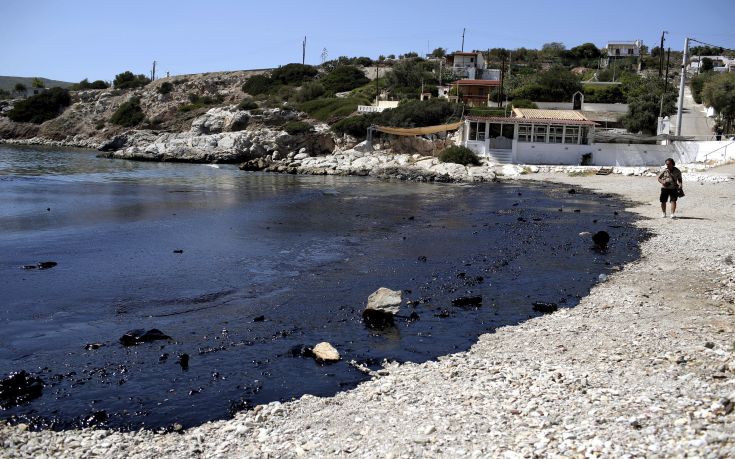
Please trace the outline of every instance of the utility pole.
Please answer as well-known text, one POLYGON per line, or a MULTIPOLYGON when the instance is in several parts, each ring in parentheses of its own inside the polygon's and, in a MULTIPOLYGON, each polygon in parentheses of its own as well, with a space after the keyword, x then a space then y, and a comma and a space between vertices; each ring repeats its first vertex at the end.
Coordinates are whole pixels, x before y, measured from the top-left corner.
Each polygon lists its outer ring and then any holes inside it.
POLYGON ((467 29, 463 28, 462 38, 461 51, 462 52, 464 51, 464 47, 465 31, 467 29))
POLYGON ((305 59, 306 43, 306 34, 305 36, 302 45, 302 65, 306 64, 305 63, 305 59))
POLYGON ((669 32, 666 31, 662 31, 660 42, 659 53, 659 70, 658 74, 660 79, 662 77, 662 73, 664 60, 664 48, 665 34, 669 32))
POLYGON ((685 42, 682 63, 681 68, 681 72, 679 94, 677 117, 676 135, 681 136, 682 123, 683 105, 685 84, 686 74, 686 65, 688 57, 689 38, 685 37, 685 42))
POLYGON ((156 62, 154 59, 152 66, 151 77, 151 81, 153 81, 155 80, 156 62))
POLYGON ((502 107, 503 95, 504 74, 505 72, 505 56, 501 56, 501 66, 500 81, 500 85, 498 95, 498 107, 502 107))
POLYGON ((670 46, 667 50, 666 64, 665 73, 665 82, 663 92, 661 97, 659 117, 663 116, 662 112, 663 110, 663 101, 667 91, 668 79, 669 70, 670 56, 670 46))

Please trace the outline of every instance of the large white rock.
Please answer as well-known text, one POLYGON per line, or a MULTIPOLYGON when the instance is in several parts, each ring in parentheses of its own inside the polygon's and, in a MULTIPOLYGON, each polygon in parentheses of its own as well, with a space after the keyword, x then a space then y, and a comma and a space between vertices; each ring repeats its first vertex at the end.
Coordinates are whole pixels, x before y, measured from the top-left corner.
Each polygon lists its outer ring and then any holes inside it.
POLYGON ((387 288, 381 287, 369 296, 365 310, 373 310, 394 315, 400 311, 400 307, 402 300, 402 292, 393 290, 387 288))
POLYGON ((312 351, 316 359, 321 361, 328 362, 335 362, 340 360, 340 356, 338 351, 328 342, 320 342, 314 347, 312 351))

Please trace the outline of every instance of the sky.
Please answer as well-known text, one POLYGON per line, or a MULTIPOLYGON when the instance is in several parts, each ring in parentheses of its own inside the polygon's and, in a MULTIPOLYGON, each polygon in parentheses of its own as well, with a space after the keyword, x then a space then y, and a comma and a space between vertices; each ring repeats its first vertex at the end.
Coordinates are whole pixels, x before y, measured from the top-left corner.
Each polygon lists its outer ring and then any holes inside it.
POLYGON ((115 75, 126 70, 149 75, 153 60, 157 61, 157 75, 267 68, 302 60, 302 40, 307 36, 306 64, 319 64, 325 47, 329 59, 345 56, 399 55, 411 51, 424 54, 440 46, 451 51, 460 49, 465 28, 465 50, 496 48, 539 48, 546 42, 562 42, 568 49, 589 41, 603 48, 608 41, 640 39, 651 48, 658 45, 663 29, 669 32, 665 46, 681 51, 686 36, 708 43, 735 49, 735 4, 732 0, 598 1, 591 0, 453 1, 374 0, 357 2, 349 0, 271 1, 194 0, 64 0, 0 0, 0 75, 34 77, 76 82, 83 79, 112 81, 115 75))

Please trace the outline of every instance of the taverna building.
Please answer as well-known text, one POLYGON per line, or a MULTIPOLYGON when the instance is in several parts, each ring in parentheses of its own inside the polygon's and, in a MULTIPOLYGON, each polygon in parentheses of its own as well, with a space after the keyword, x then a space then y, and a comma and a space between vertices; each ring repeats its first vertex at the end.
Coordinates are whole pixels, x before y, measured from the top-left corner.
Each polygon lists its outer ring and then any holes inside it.
POLYGON ((501 163, 540 164, 581 164, 583 155, 592 153, 592 141, 596 124, 577 111, 569 110, 550 110, 514 108, 511 117, 466 116, 463 132, 463 145, 469 148, 479 155, 501 163))

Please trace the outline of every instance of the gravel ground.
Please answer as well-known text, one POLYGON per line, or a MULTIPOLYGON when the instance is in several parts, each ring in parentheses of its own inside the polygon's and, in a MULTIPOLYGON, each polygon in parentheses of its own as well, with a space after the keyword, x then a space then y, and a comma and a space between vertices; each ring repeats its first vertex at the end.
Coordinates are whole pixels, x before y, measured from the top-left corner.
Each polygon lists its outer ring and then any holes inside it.
POLYGON ((552 457, 735 457, 735 320, 735 180, 722 181, 722 175, 735 175, 735 166, 729 165, 687 178, 678 220, 661 219, 655 177, 589 176, 544 173, 524 175, 522 179, 555 181, 621 195, 635 203, 632 209, 643 217, 638 224, 655 234, 642 245, 642 259, 609 276, 575 307, 481 336, 471 350, 422 364, 387 365, 371 381, 330 398, 306 396, 292 403, 261 405, 228 421, 209 423, 180 433, 158 434, 146 431, 127 433, 100 430, 28 432, 26 426, 0 426, 0 457, 117 457, 124 458, 205 457, 552 457))

